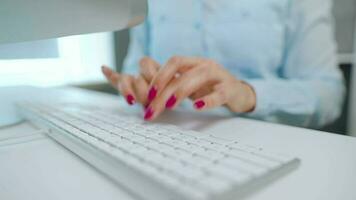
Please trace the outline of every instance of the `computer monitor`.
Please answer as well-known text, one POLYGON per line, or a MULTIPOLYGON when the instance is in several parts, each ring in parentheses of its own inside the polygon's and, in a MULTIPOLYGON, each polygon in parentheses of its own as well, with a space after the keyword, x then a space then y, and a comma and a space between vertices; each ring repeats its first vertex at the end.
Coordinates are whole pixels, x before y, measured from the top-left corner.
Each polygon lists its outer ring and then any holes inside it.
MULTIPOLYGON (((119 30, 133 26, 142 22, 147 14, 147 0, 0 0, 0 44, 4 44, 38 40, 90 33, 114 31, 119 30)), ((22 119, 15 111, 14 102, 23 100, 33 95, 24 94, 30 92, 26 87, 22 93, 16 88, 12 88, 0 87, 0 97, 1 101, 0 108, 0 126, 9 125, 17 122, 22 119)), ((63 67, 69 67, 62 62, 63 67)), ((71 44, 71 41, 65 43, 71 44)))
POLYGON ((88 33, 103 32, 119 30, 136 25, 143 21, 147 12, 147 0, 58 0, 0 0, 0 43, 10 43, 37 40, 51 38, 88 33))

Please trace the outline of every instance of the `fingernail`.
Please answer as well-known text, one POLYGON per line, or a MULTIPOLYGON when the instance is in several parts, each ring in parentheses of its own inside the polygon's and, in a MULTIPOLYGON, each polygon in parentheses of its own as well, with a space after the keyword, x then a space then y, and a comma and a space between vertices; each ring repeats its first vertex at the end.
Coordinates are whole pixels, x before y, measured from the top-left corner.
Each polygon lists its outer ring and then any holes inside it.
POLYGON ((155 86, 151 87, 151 89, 149 91, 148 96, 148 100, 151 101, 155 98, 157 94, 157 90, 155 86))
POLYGON ((175 104, 177 100, 176 96, 174 95, 173 95, 167 100, 166 104, 166 108, 170 109, 173 108, 173 107, 175 104))
POLYGON ((150 104, 146 104, 144 107, 145 112, 148 108, 150 106, 148 105, 150 104))
POLYGON ((194 107, 199 110, 203 108, 206 104, 203 100, 199 100, 194 103, 194 107))
POLYGON ((129 105, 133 105, 135 103, 135 99, 130 93, 128 96, 127 94, 126 100, 129 105))
POLYGON ((152 108, 150 106, 148 109, 147 107, 144 117, 144 119, 147 120, 151 119, 152 115, 153 117, 154 112, 152 108))

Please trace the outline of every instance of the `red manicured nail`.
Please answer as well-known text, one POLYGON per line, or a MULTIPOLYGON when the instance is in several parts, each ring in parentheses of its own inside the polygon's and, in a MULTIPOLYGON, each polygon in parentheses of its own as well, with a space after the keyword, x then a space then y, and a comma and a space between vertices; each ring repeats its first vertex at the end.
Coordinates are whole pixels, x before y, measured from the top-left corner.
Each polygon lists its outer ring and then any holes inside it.
POLYGON ((197 109, 202 109, 206 104, 203 100, 199 100, 194 103, 194 107, 197 109))
POLYGON ((133 105, 135 102, 135 97, 134 99, 133 95, 129 94, 128 96, 127 94, 126 100, 129 105, 133 105))
POLYGON ((177 100, 176 96, 174 95, 173 95, 167 100, 166 104, 166 108, 170 109, 173 108, 177 100))
POLYGON ((153 116, 154 112, 152 108, 150 106, 148 109, 147 107, 144 117, 145 120, 148 120, 153 116))
POLYGON ((157 90, 155 86, 153 86, 149 91, 148 96, 148 100, 151 101, 155 98, 157 94, 157 90))

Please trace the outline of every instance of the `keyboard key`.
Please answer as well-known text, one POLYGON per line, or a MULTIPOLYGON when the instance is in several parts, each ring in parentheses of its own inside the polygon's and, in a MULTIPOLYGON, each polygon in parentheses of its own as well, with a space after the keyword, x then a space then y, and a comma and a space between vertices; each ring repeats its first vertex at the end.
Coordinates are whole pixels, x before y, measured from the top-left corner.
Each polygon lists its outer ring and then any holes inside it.
MULTIPOLYGON (((100 170, 105 170, 113 164, 112 172, 116 173, 112 177, 121 184, 131 186, 131 188, 147 188, 154 187, 156 192, 170 190, 167 194, 175 195, 176 199, 188 199, 197 200, 218 199, 231 191, 257 180, 267 173, 273 173, 287 165, 299 163, 296 158, 285 156, 281 154, 268 152, 261 148, 234 141, 227 140, 211 135, 187 130, 183 130, 176 126, 146 123, 142 120, 115 112, 104 111, 97 107, 93 108, 81 107, 77 105, 75 109, 67 109, 67 106, 52 106, 44 104, 31 106, 31 104, 24 106, 27 112, 42 119, 56 128, 51 131, 51 136, 60 134, 64 136, 73 135, 67 138, 84 144, 77 147, 66 146, 75 152, 82 147, 85 153, 87 148, 91 147, 89 157, 81 152, 81 156, 100 170), (101 156, 107 155, 106 159, 99 158, 95 160, 94 151, 102 152, 101 156), (124 177, 129 173, 131 179, 123 179, 117 177, 124 177), (115 172, 116 166, 125 166, 115 172)), ((147 197, 148 193, 143 193, 141 198, 153 200, 157 198, 151 196, 147 197)), ((63 141, 64 146, 68 144, 63 141)), ((170 199, 170 195, 165 199, 170 199)))

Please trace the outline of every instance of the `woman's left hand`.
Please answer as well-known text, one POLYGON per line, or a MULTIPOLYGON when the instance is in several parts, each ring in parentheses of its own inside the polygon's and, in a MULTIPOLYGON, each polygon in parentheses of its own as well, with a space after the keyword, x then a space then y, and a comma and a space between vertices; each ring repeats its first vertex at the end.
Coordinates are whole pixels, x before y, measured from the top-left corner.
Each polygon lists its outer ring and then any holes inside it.
POLYGON ((233 112, 242 113, 251 111, 255 108, 256 102, 256 98, 255 93, 252 87, 246 83, 237 79, 220 65, 213 60, 201 58, 183 57, 175 56, 170 59, 165 66, 159 71, 151 82, 148 97, 150 103, 145 112, 145 120, 152 120, 158 117, 165 109, 175 109, 185 98, 189 97, 194 100, 194 107, 198 110, 205 110, 220 106, 225 106, 233 112))

